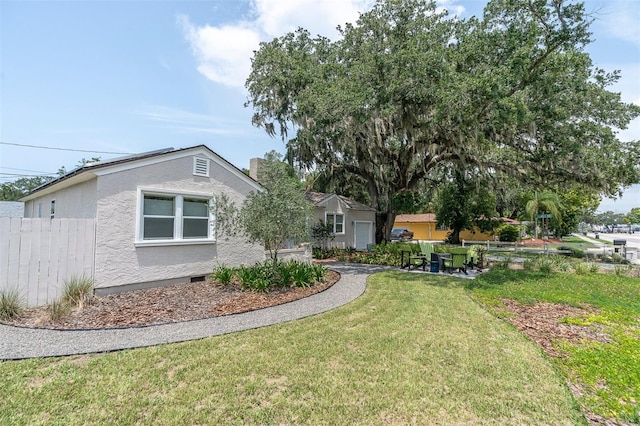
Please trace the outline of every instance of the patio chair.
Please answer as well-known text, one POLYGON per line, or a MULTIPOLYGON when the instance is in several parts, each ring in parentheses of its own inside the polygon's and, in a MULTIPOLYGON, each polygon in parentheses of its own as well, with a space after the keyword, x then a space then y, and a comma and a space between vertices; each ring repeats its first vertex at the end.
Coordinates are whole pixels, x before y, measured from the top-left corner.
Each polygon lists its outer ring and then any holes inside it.
POLYGON ((419 242, 420 249, 420 253, 409 256, 409 261, 408 270, 419 268, 417 267, 421 267, 425 272, 427 263, 431 260, 431 254, 434 251, 433 244, 424 242, 419 242))
POLYGON ((468 275, 467 270, 467 262, 468 260, 467 249, 451 249, 451 257, 443 259, 443 265, 446 271, 447 271, 451 274, 456 270, 465 274, 468 275))

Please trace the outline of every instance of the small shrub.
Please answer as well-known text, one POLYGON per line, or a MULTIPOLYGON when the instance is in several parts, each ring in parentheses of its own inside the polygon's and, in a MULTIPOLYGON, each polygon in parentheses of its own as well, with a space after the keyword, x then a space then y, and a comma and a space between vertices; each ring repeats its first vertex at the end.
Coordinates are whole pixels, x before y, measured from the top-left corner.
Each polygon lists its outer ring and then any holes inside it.
POLYGON ((548 256, 548 258, 551 264, 552 270, 560 271, 565 272, 569 270, 570 266, 570 265, 563 256, 559 255, 550 255, 552 256, 548 256))
POLYGON ((553 260, 547 256, 541 256, 536 261, 538 270, 548 276, 550 275, 553 270, 553 260))
POLYGON ((95 282, 92 278, 80 277, 72 276, 70 279, 65 281, 62 299, 79 308, 81 308, 85 302, 89 301, 93 294, 93 290, 95 282))
POLYGON ((600 269, 599 265, 596 263, 591 262, 586 264, 589 266, 589 271, 592 273, 598 273, 600 269))
POLYGON ((510 256, 505 256, 495 262, 494 267, 498 268, 499 269, 508 269, 512 259, 511 258, 510 256))
POLYGON ((304 263, 298 262, 292 262, 293 266, 291 275, 292 279, 291 283, 295 287, 309 287, 314 281, 314 274, 313 270, 310 265, 304 263))
POLYGON ((498 231, 499 240, 503 242, 513 242, 518 241, 519 237, 519 230, 516 226, 512 225, 503 225, 498 231))
POLYGON ((627 269, 621 266, 615 266, 614 269, 615 275, 619 276, 624 275, 625 269, 627 269))
POLYGON ((320 282, 324 281, 327 270, 326 269, 323 265, 315 264, 317 265, 311 265, 313 273, 314 279, 316 282, 320 282))
POLYGON ((50 306, 50 318, 55 322, 59 321, 66 315, 70 312, 71 308, 70 302, 63 298, 58 300, 53 301, 50 306))
POLYGON ((616 253, 612 253, 611 257, 611 261, 614 263, 624 263, 625 261, 625 260, 620 254, 616 253))
POLYGON ((0 291, 0 320, 9 320, 17 318, 21 315, 23 307, 18 290, 14 289, 15 290, 6 290, 0 291))
POLYGON ((230 284, 235 274, 233 268, 227 267, 223 265, 216 267, 211 275, 213 279, 214 279, 224 286, 230 284))
POLYGON ((586 275, 588 271, 589 273, 590 271, 590 264, 580 262, 573 265, 574 272, 578 275, 586 275))
POLYGON ((531 270, 535 270, 536 266, 536 262, 534 260, 530 259, 525 259, 523 263, 523 269, 531 271, 531 270))
POLYGON ((339 251, 337 248, 325 249, 324 249, 316 247, 312 248, 312 257, 316 259, 327 259, 335 257, 339 255, 339 251))
POLYGON ((273 266, 272 261, 266 261, 262 264, 258 263, 251 267, 241 266, 236 272, 242 288, 257 291, 267 291, 272 285, 276 285, 278 281, 273 266))
POLYGON ((584 251, 578 248, 571 246, 559 246, 558 249, 559 251, 570 252, 568 253, 562 253, 564 254, 571 257, 580 258, 584 258, 585 254, 584 251))

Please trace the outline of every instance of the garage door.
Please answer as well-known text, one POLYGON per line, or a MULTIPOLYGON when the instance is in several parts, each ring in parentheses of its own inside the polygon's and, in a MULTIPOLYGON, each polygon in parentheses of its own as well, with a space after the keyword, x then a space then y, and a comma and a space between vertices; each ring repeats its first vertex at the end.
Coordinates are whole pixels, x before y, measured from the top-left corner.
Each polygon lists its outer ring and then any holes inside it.
POLYGON ((373 243, 372 236, 372 222, 355 222, 355 248, 358 250, 367 250, 367 245, 373 243))

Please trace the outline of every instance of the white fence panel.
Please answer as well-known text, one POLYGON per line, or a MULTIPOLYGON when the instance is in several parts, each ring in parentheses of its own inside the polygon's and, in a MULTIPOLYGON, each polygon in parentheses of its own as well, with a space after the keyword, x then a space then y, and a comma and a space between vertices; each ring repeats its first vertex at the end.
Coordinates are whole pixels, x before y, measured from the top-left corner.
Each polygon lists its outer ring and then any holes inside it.
POLYGON ((18 290, 22 298, 28 306, 36 306, 49 303, 59 297, 65 281, 74 276, 92 278, 94 274, 95 248, 95 221, 91 219, 44 219, 0 218, 0 291, 18 290))

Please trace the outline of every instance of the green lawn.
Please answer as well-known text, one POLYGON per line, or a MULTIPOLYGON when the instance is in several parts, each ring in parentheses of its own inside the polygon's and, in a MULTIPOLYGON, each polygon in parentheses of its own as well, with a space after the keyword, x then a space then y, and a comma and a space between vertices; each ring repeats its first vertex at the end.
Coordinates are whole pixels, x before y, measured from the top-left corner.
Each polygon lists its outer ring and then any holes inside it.
POLYGON ((275 326, 195 341, 100 355, 4 362, 0 364, 0 424, 325 424, 338 425, 401 424, 587 424, 559 372, 530 340, 466 296, 464 279, 398 272, 387 272, 370 277, 365 295, 342 308, 314 317, 275 326))
POLYGON ((518 271, 495 269, 468 284, 472 296, 486 306, 490 306, 498 316, 506 314, 501 300, 505 298, 517 300, 528 305, 539 301, 581 306, 589 305, 598 309, 598 313, 583 318, 566 320, 570 323, 595 327, 609 335, 612 342, 602 343, 587 341, 576 344, 559 341, 555 344, 567 357, 552 359, 562 374, 582 392, 579 401, 588 411, 604 417, 640 425, 640 280, 622 275, 588 273, 579 275, 556 272, 547 274, 536 271, 518 271))

